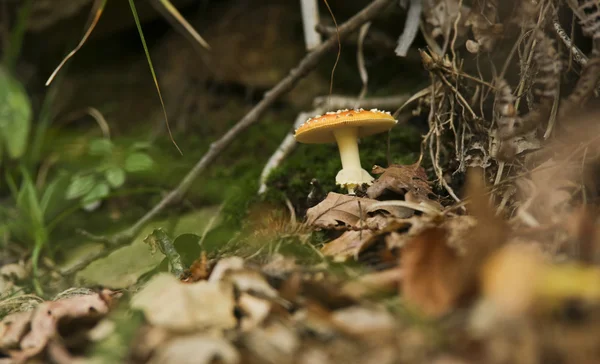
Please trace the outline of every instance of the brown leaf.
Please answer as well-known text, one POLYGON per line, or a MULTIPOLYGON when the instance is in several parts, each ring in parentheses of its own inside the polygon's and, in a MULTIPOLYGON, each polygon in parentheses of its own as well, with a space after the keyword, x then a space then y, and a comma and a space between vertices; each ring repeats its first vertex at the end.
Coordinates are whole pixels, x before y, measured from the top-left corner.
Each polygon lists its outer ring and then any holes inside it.
POLYGON ((531 307, 539 274, 542 270, 543 258, 542 254, 533 247, 527 244, 509 244, 487 260, 481 272, 482 292, 485 299, 493 304, 499 315, 505 319, 512 318, 523 313, 531 307))
POLYGON ((401 265, 404 275, 402 285, 403 295, 407 301, 420 308, 427 314, 435 316, 442 315, 472 298, 478 289, 478 275, 484 261, 506 241, 508 229, 502 221, 496 218, 494 212, 488 204, 481 174, 472 172, 467 175, 467 196, 470 210, 474 213, 476 221, 465 217, 448 220, 437 226, 426 228, 406 244, 402 250, 401 265))
POLYGON ((324 255, 333 257, 335 261, 344 261, 352 257, 357 258, 358 254, 375 242, 377 237, 377 234, 369 230, 361 230, 357 231, 346 231, 338 238, 324 245, 321 251, 324 255))
MULTIPOLYGON (((317 205, 307 210, 307 224, 322 228, 351 227, 359 226, 367 220, 367 218, 374 215, 376 211, 371 211, 371 206, 379 201, 367 198, 362 198, 350 195, 345 195, 332 192, 328 194, 327 198, 317 205)), ((391 216, 399 218, 405 218, 413 215, 413 210, 408 208, 397 206, 385 206, 387 207, 377 208, 377 211, 381 211, 391 216)))
POLYGON ((403 297, 410 303, 418 307, 427 314, 437 316, 445 313, 456 305, 462 293, 462 278, 461 259, 455 250, 446 244, 446 230, 442 228, 430 228, 411 240, 402 250, 401 265, 404 272, 402 287, 403 297))
POLYGON ((435 227, 447 221, 448 220, 440 220, 439 216, 420 215, 422 216, 415 216, 409 219, 404 219, 403 224, 404 230, 409 227, 408 231, 402 233, 395 231, 393 231, 385 237, 387 249, 392 249, 401 248, 404 246, 413 238, 429 228, 435 227))
POLYGON ((188 364, 186 363, 208 364, 216 362, 227 364, 234 364, 239 363, 241 359, 239 354, 234 346, 226 340, 219 338, 214 338, 206 335, 198 334, 194 335, 174 338, 158 349, 149 362, 150 364, 177 363, 188 364))
POLYGON ((242 293, 238 300, 238 308, 241 314, 240 323, 240 327, 242 331, 248 331, 260 325, 267 317, 271 311, 272 304, 268 301, 254 296, 247 293, 242 293))
POLYGON ((302 344, 301 339, 293 327, 282 322, 275 320, 264 327, 258 327, 250 333, 245 333, 239 340, 241 346, 246 348, 248 352, 245 358, 257 357, 256 361, 248 360, 251 362, 274 363, 285 363, 294 362, 293 358, 302 344))
POLYGON ((202 280, 206 280, 210 274, 210 268, 206 253, 205 251, 202 251, 200 257, 194 261, 190 267, 190 275, 186 281, 187 282, 194 282, 202 280))
POLYGON ((384 292, 392 292, 397 291, 403 276, 402 269, 398 267, 394 268, 375 272, 364 275, 355 280, 349 281, 342 286, 342 292, 353 298, 357 299, 374 294, 380 294, 384 292))
POLYGON ((6 316, 0 323, 0 349, 12 349, 17 348, 20 341, 27 331, 28 331, 33 311, 27 311, 25 312, 17 312, 6 316))
POLYGON ((386 336, 393 336, 397 327, 394 318, 390 313, 382 309, 368 308, 357 306, 350 307, 338 310, 332 313, 331 318, 332 322, 338 330, 348 334, 359 336, 376 336, 380 339, 386 336))
POLYGON ((481 6, 480 2, 475 2, 475 5, 471 11, 465 23, 466 27, 471 27, 475 42, 479 45, 479 49, 489 53, 494 47, 497 40, 503 36, 503 25, 495 22, 497 21, 497 5, 490 2, 483 2, 486 4, 481 6))
POLYGON ((234 328, 237 323, 234 313, 234 292, 233 285, 228 282, 201 281, 193 283, 183 283, 171 274, 162 273, 157 275, 139 292, 132 298, 131 307, 142 311, 149 322, 154 325, 178 332, 187 332, 199 329, 213 329, 217 330, 234 328))
POLYGON ((428 183, 426 174, 423 168, 418 163, 411 165, 403 165, 393 164, 386 168, 375 166, 371 172, 382 175, 367 189, 367 196, 374 199, 382 195, 388 190, 402 196, 409 192, 419 199, 427 200, 432 191, 428 183))
POLYGON ((11 314, 2 320, 2 349, 4 345, 15 346, 15 340, 20 340, 20 350, 11 351, 11 356, 17 360, 25 360, 38 354, 45 348, 49 340, 57 335, 57 324, 62 319, 71 318, 98 317, 107 313, 110 308, 107 303, 98 293, 73 296, 56 301, 50 301, 44 302, 37 306, 33 312, 11 314), (24 333, 24 329, 29 332, 24 333))

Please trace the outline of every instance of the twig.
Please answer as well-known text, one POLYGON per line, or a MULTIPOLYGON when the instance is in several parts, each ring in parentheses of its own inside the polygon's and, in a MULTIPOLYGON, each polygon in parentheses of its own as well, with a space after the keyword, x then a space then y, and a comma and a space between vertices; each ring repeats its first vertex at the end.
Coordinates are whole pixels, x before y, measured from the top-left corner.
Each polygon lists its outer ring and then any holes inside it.
MULTIPOLYGON (((289 74, 268 92, 264 96, 262 100, 257 104, 236 124, 218 140, 212 143, 209 149, 183 179, 176 188, 169 192, 163 199, 132 226, 112 236, 95 236, 85 232, 79 231, 93 240, 101 242, 105 245, 104 250, 90 256, 78 264, 63 272, 63 274, 70 275, 80 270, 96 259, 106 256, 138 235, 144 226, 168 206, 174 202, 179 201, 196 179, 240 133, 258 121, 260 116, 281 96, 292 89, 304 77, 317 67, 320 60, 332 49, 337 45, 338 38, 335 36, 330 38, 305 56, 296 68, 291 70, 289 74)), ((362 10, 339 27, 338 37, 342 38, 357 30, 365 23, 373 19, 385 9, 388 5, 392 4, 393 0, 375 0, 362 10)))
POLYGON ((309 51, 322 44, 321 35, 316 29, 316 27, 319 22, 319 13, 318 0, 301 0, 301 9, 305 42, 306 48, 309 51))
POLYGON ((276 151, 271 155, 260 176, 260 186, 258 192, 259 196, 263 194, 267 191, 267 184, 266 186, 267 179, 272 171, 279 166, 284 159, 292 152, 296 145, 296 141, 294 137, 294 130, 301 126, 307 119, 315 115, 324 114, 324 108, 318 108, 308 112, 303 112, 299 113, 294 124, 294 129, 288 133, 276 151))
POLYGON ((588 61, 588 57, 575 45, 573 43, 570 38, 557 20, 554 20, 553 23, 555 31, 564 44, 569 50, 572 55, 572 57, 575 61, 581 65, 585 65, 588 61))
MULTIPOLYGON (((365 40, 365 45, 371 47, 385 50, 386 51, 391 51, 395 49, 396 44, 393 38, 389 37, 386 33, 375 29, 370 31, 365 40)), ((316 28, 317 31, 322 34, 328 36, 336 35, 336 31, 335 27, 323 24, 319 24, 316 28)), ((352 35, 346 38, 345 42, 352 44, 358 44, 358 34, 356 35, 352 35)))
MULTIPOLYGON (((386 109, 394 109, 406 102, 410 96, 409 94, 400 94, 391 96, 367 98, 360 100, 359 106, 365 109, 377 108, 386 109)), ((340 95, 333 95, 329 96, 320 96, 315 98, 312 105, 316 108, 326 106, 331 109, 339 109, 352 108, 356 106, 359 99, 357 98, 340 95)))
POLYGON ((403 32, 398 39, 397 46, 395 50, 396 55, 401 57, 405 57, 416 36, 418 30, 421 17, 422 9, 422 2, 419 0, 411 0, 410 5, 405 22, 403 32))
POLYGON ((368 90, 368 72, 366 68, 365 60, 363 51, 364 45, 364 40, 369 30, 371 23, 367 22, 360 28, 359 35, 359 39, 357 51, 357 62, 359 70, 359 74, 361 79, 362 85, 361 91, 360 92, 357 101, 353 108, 358 108, 359 104, 365 97, 368 90))

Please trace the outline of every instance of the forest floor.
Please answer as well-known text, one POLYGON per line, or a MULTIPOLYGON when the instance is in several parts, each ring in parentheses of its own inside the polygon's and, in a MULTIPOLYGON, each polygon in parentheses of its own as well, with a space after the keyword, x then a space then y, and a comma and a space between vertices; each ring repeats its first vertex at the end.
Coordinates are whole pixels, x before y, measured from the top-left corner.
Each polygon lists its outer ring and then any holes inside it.
POLYGON ((411 19, 390 0, 365 1, 365 14, 352 2, 331 1, 343 21, 327 41, 310 53, 304 50, 298 9, 285 2, 269 1, 254 6, 245 1, 230 0, 233 6, 211 4, 195 22, 212 47, 210 53, 200 52, 165 23, 144 23, 170 123, 168 131, 136 29, 111 30, 86 44, 48 90, 39 81, 64 57, 56 49, 57 40, 31 35, 25 41, 24 61, 15 68, 22 86, 8 73, 0 72, 0 98, 22 106, 28 97, 37 115, 22 146, 5 137, 0 123, 0 147, 8 151, 0 192, 0 363, 397 363, 472 364, 600 363, 600 230, 598 226, 598 128, 594 106, 599 78, 600 39, 591 20, 600 10, 590 1, 560 3, 551 0, 477 4, 450 1, 447 13, 425 5, 413 23, 422 33, 406 57, 398 57, 388 28, 395 30, 398 13, 411 19), (336 145, 296 145, 263 182, 267 192, 258 194, 264 164, 291 132, 292 121, 305 113, 324 113, 333 101, 387 102, 399 122, 387 135, 364 138, 360 143, 360 159, 376 180, 350 194, 334 182, 340 166, 336 145), (344 36, 360 30, 363 35, 343 40, 343 54, 336 60, 337 32, 344 36), (369 31, 367 16, 381 15, 369 31), (573 27, 569 38, 560 25, 573 27), (37 64, 40 53, 49 63, 37 64), (325 95, 323 104, 314 95, 325 95))

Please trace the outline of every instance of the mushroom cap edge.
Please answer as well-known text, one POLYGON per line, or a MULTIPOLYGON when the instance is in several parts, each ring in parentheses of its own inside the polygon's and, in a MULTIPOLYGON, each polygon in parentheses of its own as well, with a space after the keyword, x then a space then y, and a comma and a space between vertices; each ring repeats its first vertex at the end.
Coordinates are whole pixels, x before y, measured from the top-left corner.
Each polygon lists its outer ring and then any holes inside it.
POLYGON ((294 136, 297 141, 301 143, 317 144, 324 143, 332 143, 336 141, 333 132, 334 130, 346 127, 353 126, 358 128, 358 137, 363 137, 383 132, 392 128, 397 122, 389 112, 382 111, 375 109, 368 110, 360 109, 348 109, 334 112, 329 112, 324 115, 319 115, 309 119, 296 130, 294 136))

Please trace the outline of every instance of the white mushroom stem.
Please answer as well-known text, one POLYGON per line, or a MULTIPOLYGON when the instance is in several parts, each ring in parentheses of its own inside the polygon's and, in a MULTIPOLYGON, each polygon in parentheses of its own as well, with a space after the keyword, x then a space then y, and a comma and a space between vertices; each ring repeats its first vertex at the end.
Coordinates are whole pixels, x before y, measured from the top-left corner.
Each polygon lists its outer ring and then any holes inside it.
POLYGON ((339 128, 333 132, 337 142, 343 169, 339 171, 336 177, 336 183, 348 189, 348 194, 354 194, 354 189, 364 183, 371 184, 374 178, 366 171, 361 166, 358 145, 358 129, 355 127, 339 128))

